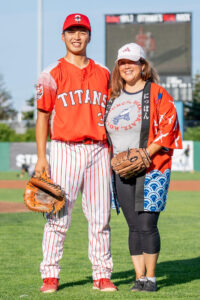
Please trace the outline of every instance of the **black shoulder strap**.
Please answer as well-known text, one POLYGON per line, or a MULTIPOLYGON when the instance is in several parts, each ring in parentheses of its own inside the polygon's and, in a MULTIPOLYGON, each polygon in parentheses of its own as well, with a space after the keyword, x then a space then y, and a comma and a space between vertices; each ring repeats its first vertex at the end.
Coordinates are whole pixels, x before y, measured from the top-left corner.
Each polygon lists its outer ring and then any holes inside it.
POLYGON ((147 81, 144 88, 142 99, 142 121, 140 139, 140 148, 146 148, 147 146, 148 138, 149 134, 150 118, 150 96, 151 82, 149 81, 147 81))
MULTIPOLYGON (((144 88, 142 100, 142 124, 140 138, 140 147, 142 148, 146 148, 147 146, 149 134, 150 122, 150 96, 151 82, 147 81, 145 86, 144 88)), ((135 211, 144 211, 144 185, 146 172, 145 171, 139 175, 136 179, 135 202, 135 211)))

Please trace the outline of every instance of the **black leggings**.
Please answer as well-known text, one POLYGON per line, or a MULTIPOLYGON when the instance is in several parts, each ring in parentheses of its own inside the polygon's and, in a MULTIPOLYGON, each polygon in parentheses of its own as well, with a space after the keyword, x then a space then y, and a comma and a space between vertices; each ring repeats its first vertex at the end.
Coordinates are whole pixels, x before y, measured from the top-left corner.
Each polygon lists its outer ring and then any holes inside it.
POLYGON ((124 215, 126 219, 127 223, 129 227, 129 249, 131 255, 140 255, 144 253, 150 254, 154 254, 160 252, 160 237, 157 225, 158 220, 159 216, 159 212, 139 212, 135 211, 135 179, 133 178, 127 180, 119 178, 119 175, 116 175, 116 187, 119 204, 122 209, 124 215))

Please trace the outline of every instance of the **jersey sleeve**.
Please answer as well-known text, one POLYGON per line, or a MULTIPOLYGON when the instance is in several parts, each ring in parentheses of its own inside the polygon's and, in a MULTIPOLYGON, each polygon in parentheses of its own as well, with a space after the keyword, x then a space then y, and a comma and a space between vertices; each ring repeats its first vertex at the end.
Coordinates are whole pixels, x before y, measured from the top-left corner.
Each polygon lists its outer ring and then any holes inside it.
POLYGON ((52 73, 48 72, 43 71, 40 75, 38 79, 36 89, 37 105, 37 109, 42 109, 42 110, 51 112, 53 110, 55 102, 56 97, 57 85, 55 80, 51 74, 52 73))
POLYGON ((180 129, 175 105, 172 97, 168 94, 166 90, 163 89, 160 93, 159 93, 157 102, 158 101, 157 110, 158 124, 158 128, 156 136, 153 142, 158 144, 164 147, 172 149, 181 149, 182 147, 182 142, 180 129))

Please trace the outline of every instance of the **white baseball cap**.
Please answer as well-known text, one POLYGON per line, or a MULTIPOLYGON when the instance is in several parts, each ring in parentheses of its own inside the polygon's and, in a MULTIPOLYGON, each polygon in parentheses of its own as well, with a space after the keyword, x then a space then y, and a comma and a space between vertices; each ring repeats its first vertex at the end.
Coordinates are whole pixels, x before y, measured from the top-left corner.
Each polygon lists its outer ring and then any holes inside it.
POLYGON ((116 62, 120 60, 121 59, 127 59, 133 61, 137 61, 141 58, 145 59, 146 58, 145 53, 142 47, 135 43, 128 43, 130 44, 126 44, 123 46, 118 50, 118 54, 116 62))

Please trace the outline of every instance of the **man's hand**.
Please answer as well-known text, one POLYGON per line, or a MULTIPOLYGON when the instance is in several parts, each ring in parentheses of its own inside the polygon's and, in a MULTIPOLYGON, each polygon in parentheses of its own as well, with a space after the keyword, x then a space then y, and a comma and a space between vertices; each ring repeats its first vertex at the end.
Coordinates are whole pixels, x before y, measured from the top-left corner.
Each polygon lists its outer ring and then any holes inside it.
POLYGON ((44 171, 46 172, 48 178, 49 176, 50 178, 49 166, 48 162, 46 158, 42 158, 44 159, 38 159, 38 160, 35 166, 35 176, 37 177, 41 177, 44 171))
POLYGON ((63 189, 58 185, 53 183, 53 181, 49 178, 48 178, 46 173, 44 172, 41 177, 39 177, 33 176, 28 182, 25 189, 24 198, 25 203, 28 208, 33 211, 45 213, 51 213, 51 214, 55 213, 61 209, 65 204, 65 193, 63 189))

